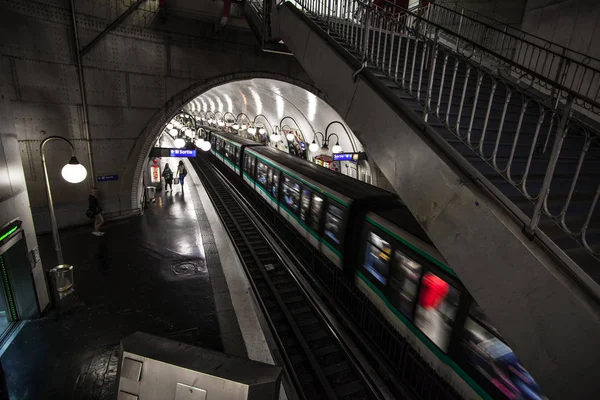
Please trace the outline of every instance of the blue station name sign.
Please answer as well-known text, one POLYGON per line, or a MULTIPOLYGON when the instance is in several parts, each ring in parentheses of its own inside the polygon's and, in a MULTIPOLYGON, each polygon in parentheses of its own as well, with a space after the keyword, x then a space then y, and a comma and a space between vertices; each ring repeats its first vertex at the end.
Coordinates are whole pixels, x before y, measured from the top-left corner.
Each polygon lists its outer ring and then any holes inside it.
POLYGON ((353 153, 337 153, 333 154, 333 160, 336 161, 347 161, 356 162, 365 159, 365 153, 363 152, 357 152, 353 153))
POLYGON ((197 150, 195 149, 170 149, 170 157, 196 157, 197 153, 196 155, 197 150))
POLYGON ((119 179, 119 178, 118 174, 113 174, 109 175, 103 175, 97 176, 97 181, 99 182, 110 181, 114 181, 119 179))

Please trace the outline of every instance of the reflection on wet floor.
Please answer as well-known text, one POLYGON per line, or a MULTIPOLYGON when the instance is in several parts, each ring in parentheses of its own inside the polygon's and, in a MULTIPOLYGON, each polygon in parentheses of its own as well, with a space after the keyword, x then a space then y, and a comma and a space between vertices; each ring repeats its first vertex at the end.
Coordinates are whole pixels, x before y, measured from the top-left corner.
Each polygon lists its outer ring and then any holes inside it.
MULTIPOLYGON (((53 312, 45 318, 28 322, 1 358, 9 392, 14 399, 55 399, 60 398, 105 399, 114 398, 119 340, 137 330, 166 337, 223 352, 225 340, 237 344, 232 354, 245 355, 245 349, 220 265, 212 232, 196 191, 186 184, 184 196, 174 186, 175 193, 158 193, 158 200, 148 207, 143 216, 106 225, 106 235, 100 238, 92 236, 90 226, 60 232, 65 260, 75 265, 76 290, 83 305, 62 315, 53 312)), ((55 262, 51 235, 39 237, 39 245, 45 269, 51 269, 55 262)))

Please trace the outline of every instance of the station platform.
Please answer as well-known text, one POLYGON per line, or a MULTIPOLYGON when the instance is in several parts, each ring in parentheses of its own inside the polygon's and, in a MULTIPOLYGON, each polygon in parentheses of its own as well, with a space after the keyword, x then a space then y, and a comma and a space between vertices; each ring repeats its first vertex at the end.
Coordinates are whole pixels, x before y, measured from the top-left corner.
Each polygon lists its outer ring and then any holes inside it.
MULTIPOLYGON (((43 318, 26 322, 20 331, 5 349, 0 359, 11 399, 113 399, 116 395, 119 341, 133 332, 140 331, 258 361, 273 363, 250 293, 251 289, 232 244, 194 170, 186 160, 188 175, 182 192, 180 185, 173 185, 173 192, 157 192, 155 203, 149 204, 143 216, 107 224, 103 238, 91 235, 91 226, 62 231, 61 238, 65 261, 74 265, 76 291, 81 304, 62 313, 52 310, 43 318)), ((56 261, 51 234, 38 238, 42 260, 46 269, 52 268, 56 261)), ((161 163, 168 162, 173 170, 179 160, 164 158, 161 163)))

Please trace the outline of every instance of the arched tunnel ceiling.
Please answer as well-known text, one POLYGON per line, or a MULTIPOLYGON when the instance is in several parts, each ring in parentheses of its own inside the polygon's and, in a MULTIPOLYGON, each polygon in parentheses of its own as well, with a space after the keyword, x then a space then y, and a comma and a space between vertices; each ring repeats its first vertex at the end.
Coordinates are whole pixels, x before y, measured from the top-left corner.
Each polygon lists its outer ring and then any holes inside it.
MULTIPOLYGON (((333 124, 327 134, 336 133, 339 137, 339 142, 344 152, 364 151, 362 146, 337 112, 324 101, 312 93, 298 86, 285 82, 269 79, 251 79, 227 83, 213 88, 199 96, 186 105, 185 110, 193 114, 203 111, 219 112, 224 113, 229 112, 237 116, 240 113, 245 113, 252 120, 259 114, 264 114, 272 126, 283 126, 287 125, 295 129, 294 122, 288 118, 282 121, 284 117, 289 116, 295 119, 307 142, 312 142, 316 132, 325 133, 327 125, 333 121, 340 121, 346 129, 348 134, 344 130, 339 124, 333 124)), ((335 142, 335 136, 330 141, 330 148, 335 142)), ((321 144, 321 137, 317 134, 317 142, 321 144)), ((266 128, 270 132, 271 128, 265 123, 266 128)), ((260 117, 257 122, 265 122, 260 117)))

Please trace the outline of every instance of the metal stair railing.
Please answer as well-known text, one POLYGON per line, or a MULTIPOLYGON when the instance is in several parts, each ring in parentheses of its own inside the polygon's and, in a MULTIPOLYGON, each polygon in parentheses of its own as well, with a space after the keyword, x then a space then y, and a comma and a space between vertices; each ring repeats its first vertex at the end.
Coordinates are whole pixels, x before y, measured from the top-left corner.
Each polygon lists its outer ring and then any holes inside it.
MULTIPOLYGON (((555 106, 558 101, 565 102, 569 94, 560 89, 565 88, 576 93, 575 105, 588 112, 593 119, 600 120, 600 69, 600 61, 580 53, 488 18, 467 9, 448 4, 430 3, 416 11, 422 17, 449 30, 459 37, 463 37, 513 61, 522 67, 546 78, 546 80, 539 80, 534 76, 525 78, 526 82, 549 97, 555 106)), ((517 69, 509 67, 508 71, 518 77, 520 73, 517 69)))
MULTIPOLYGON (((363 0, 301 0, 292 3, 326 27, 327 32, 367 68, 378 71, 376 75, 392 88, 396 86, 416 100, 424 119, 442 135, 449 131, 452 137, 443 137, 467 147, 483 166, 477 169, 489 170, 512 187, 502 190, 527 215, 522 217, 527 232, 533 234, 541 220, 552 220, 565 235, 574 239, 593 256, 600 256, 599 247, 590 241, 588 231, 595 220, 600 193, 594 160, 600 158, 599 136, 597 130, 573 117, 573 104, 582 97, 568 88, 558 87, 566 102, 556 107, 524 90, 509 79, 496 74, 489 64, 489 52, 480 45, 465 38, 456 36, 453 32, 420 16, 405 10, 394 9, 390 12, 363 0), (461 43, 457 50, 443 39, 443 35, 461 43)), ((551 84, 550 80, 531 71, 500 55, 492 55, 500 62, 527 76, 551 84)))

